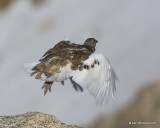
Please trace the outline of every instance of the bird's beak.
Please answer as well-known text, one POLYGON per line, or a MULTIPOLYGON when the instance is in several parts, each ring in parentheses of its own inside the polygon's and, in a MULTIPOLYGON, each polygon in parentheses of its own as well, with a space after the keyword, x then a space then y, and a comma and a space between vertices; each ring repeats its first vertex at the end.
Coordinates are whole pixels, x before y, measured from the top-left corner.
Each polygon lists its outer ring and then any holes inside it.
POLYGON ((98 43, 97 39, 95 42, 98 43))

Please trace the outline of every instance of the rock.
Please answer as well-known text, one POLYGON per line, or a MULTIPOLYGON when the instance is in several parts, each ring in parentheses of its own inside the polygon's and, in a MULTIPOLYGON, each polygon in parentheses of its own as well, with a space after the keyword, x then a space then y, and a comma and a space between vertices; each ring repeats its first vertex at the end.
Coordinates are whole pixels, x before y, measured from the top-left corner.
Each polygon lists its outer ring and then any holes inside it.
POLYGON ((24 114, 12 116, 0 116, 0 128, 80 128, 80 127, 72 125, 67 125, 63 123, 54 116, 53 115, 45 114, 38 112, 29 112, 24 114))

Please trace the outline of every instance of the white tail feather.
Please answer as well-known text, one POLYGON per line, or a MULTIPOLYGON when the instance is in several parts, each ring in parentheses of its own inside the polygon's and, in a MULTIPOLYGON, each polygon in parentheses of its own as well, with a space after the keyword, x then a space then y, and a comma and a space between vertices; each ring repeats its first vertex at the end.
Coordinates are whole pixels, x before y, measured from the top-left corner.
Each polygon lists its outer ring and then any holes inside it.
POLYGON ((40 62, 34 62, 32 63, 24 63, 22 66, 25 72, 29 74, 33 73, 32 72, 32 68, 40 62))

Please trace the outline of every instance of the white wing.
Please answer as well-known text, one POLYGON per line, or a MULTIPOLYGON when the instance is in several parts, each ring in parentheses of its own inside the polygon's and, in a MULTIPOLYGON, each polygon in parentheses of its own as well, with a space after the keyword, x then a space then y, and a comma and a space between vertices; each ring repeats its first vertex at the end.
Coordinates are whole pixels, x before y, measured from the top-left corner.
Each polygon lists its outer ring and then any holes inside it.
POLYGON ((118 80, 118 79, 114 71, 109 62, 109 61, 103 54, 93 53, 85 62, 84 60, 84 65, 86 65, 90 67, 89 69, 84 69, 81 71, 78 70, 74 72, 71 74, 73 77, 72 79, 77 83, 83 87, 85 89, 87 89, 96 100, 97 104, 102 104, 104 100, 108 101, 109 95, 111 91, 112 93, 113 99, 115 94, 116 88, 115 81, 118 80))

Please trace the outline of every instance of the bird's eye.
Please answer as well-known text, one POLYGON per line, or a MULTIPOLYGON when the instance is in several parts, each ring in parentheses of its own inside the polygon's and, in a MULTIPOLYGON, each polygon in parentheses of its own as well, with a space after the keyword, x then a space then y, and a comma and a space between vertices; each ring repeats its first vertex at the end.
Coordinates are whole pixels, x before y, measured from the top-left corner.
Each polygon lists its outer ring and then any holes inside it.
POLYGON ((93 38, 93 42, 96 42, 95 38, 94 40, 93 38))

